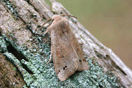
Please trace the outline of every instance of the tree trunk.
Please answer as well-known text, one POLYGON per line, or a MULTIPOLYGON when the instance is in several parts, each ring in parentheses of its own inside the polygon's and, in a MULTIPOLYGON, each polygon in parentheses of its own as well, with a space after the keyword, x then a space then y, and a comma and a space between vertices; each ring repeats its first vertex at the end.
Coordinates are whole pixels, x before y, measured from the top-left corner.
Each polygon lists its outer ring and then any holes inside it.
POLYGON ((46 20, 50 18, 55 14, 70 14, 62 5, 54 0, 51 0, 51 4, 52 8, 43 0, 4 0, 0 2, 0 49, 0 53, 4 55, 18 70, 25 82, 24 88, 25 87, 41 87, 45 86, 50 87, 103 87, 107 88, 118 87, 125 87, 127 88, 132 87, 132 72, 121 60, 117 55, 115 55, 113 51, 105 46, 100 42, 86 29, 80 24, 76 18, 66 19, 68 19, 72 30, 75 35, 78 39, 79 42, 83 44, 82 47, 85 54, 89 63, 90 70, 86 71, 78 72, 75 73, 65 81, 64 82, 60 82, 56 75, 55 71, 54 70, 53 62, 50 62, 48 65, 44 66, 44 64, 48 61, 50 54, 50 36, 47 34, 43 36, 39 36, 38 33, 41 33, 47 29, 44 26, 42 30, 39 30, 41 26, 45 21, 46 20))

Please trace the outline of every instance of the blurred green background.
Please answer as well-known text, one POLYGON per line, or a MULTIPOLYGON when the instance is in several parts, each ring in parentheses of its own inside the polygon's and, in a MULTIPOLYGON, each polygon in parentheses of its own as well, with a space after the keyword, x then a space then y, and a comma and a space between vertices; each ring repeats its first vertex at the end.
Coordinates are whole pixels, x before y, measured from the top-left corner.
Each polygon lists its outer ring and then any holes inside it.
POLYGON ((59 2, 73 15, 77 17, 81 24, 87 29, 100 41, 106 46, 112 49, 115 53, 117 55, 121 58, 124 63, 132 69, 132 0, 56 0, 59 2))

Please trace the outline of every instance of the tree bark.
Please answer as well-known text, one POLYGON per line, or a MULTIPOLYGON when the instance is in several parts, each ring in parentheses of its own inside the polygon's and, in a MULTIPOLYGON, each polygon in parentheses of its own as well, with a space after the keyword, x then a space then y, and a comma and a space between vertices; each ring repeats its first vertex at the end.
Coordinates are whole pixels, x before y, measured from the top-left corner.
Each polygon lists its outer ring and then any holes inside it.
MULTIPOLYGON (((31 71, 27 71, 27 68, 29 68, 28 64, 25 62, 34 64, 32 63, 33 59, 27 55, 27 50, 30 53, 40 56, 41 54, 40 58, 43 62, 47 62, 46 61, 49 56, 50 52, 45 50, 47 49, 50 50, 50 47, 47 48, 47 45, 51 46, 50 45, 50 40, 49 35, 45 35, 43 38, 36 34, 47 29, 44 28, 44 30, 39 30, 40 26, 44 23, 44 21, 50 18, 55 14, 70 14, 70 12, 65 9, 62 4, 59 3, 54 0, 51 0, 51 7, 43 0, 2 0, 0 4, 0 34, 6 42, 5 45, 6 43, 7 48, 4 49, 6 50, 1 50, 1 54, 2 52, 7 58, 11 58, 14 56, 10 57, 8 53, 7 55, 8 52, 14 55, 17 59, 11 59, 11 60, 20 71, 24 78, 25 77, 25 75, 26 71, 30 74, 36 74, 38 70, 34 70, 31 67, 31 71), (13 50, 17 50, 15 52, 9 49, 9 48, 13 47, 13 50), (41 45, 44 43, 44 46, 41 45), (45 58, 47 58, 46 59, 42 59, 45 58)), ((103 68, 105 74, 106 73, 110 72, 112 73, 117 77, 118 81, 118 85, 124 87, 129 88, 127 87, 132 87, 132 72, 121 60, 117 55, 115 55, 113 51, 105 46, 99 41, 86 29, 80 24, 76 18, 72 18, 71 21, 69 18, 69 22, 72 30, 75 35, 78 39, 79 42, 83 44, 82 47, 85 54, 91 61, 91 59, 95 60, 92 62, 98 62, 99 66, 103 68)), ((32 83, 32 82, 27 81, 26 78, 23 79, 26 81, 26 85, 31 87, 32 83)), ((49 23, 45 24, 48 25, 48 24, 49 23)))

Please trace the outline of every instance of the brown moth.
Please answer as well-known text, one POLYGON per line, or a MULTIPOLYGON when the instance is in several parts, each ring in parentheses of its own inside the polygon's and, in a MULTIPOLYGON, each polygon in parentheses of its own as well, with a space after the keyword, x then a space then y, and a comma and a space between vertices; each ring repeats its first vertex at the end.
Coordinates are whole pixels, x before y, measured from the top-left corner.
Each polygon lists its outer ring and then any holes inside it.
POLYGON ((90 69, 89 68, 88 63, 85 58, 81 47, 78 42, 77 38, 75 36, 72 32, 70 27, 69 22, 66 18, 64 18, 59 15, 54 15, 52 18, 52 23, 45 32, 46 34, 48 31, 51 37, 51 55, 53 55, 53 61, 55 70, 58 77, 61 81, 64 81, 65 80, 74 73, 75 73, 76 70, 81 71, 90 69))

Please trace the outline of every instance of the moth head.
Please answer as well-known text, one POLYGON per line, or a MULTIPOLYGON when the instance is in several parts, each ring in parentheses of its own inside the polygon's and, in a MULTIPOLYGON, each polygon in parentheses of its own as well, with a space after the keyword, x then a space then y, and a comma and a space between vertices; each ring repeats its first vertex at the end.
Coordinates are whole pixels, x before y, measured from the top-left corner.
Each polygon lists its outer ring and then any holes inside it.
POLYGON ((65 16, 77 18, 77 17, 70 15, 66 14, 63 14, 59 15, 55 15, 51 18, 52 20, 52 22, 57 22, 62 19, 66 19, 61 16, 65 16))
POLYGON ((52 18, 52 22, 55 21, 57 22, 58 21, 62 19, 63 18, 59 15, 54 15, 52 18))
POLYGON ((48 21, 57 22, 62 19, 64 18, 60 16, 67 16, 77 18, 77 17, 70 15, 66 14, 62 14, 60 15, 54 15, 51 19, 50 17, 47 21, 46 19, 46 22, 44 22, 40 29, 44 26, 43 25, 47 23, 48 21))

